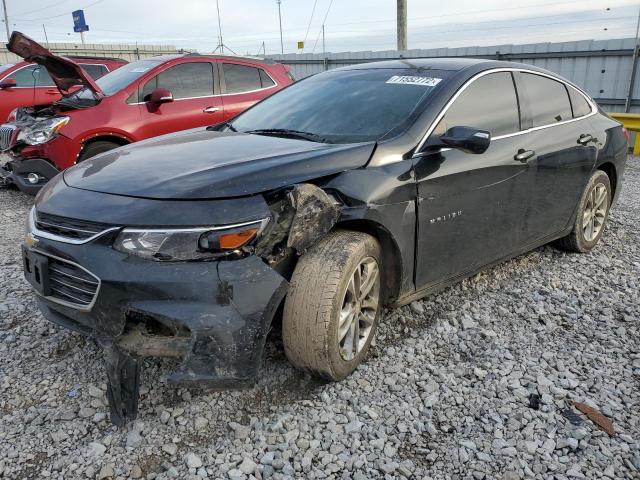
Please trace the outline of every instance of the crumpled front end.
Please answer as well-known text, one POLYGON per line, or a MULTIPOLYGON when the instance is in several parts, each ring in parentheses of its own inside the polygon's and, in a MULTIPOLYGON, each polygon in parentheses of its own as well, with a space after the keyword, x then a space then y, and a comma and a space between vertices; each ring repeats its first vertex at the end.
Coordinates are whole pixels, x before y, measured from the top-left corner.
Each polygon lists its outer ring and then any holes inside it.
POLYGON ((25 275, 36 291, 42 312, 52 322, 95 338, 104 349, 108 380, 108 394, 114 423, 121 424, 136 416, 140 371, 139 359, 143 357, 168 357, 178 361, 179 365, 168 377, 169 382, 178 385, 200 384, 215 388, 234 388, 250 386, 255 382, 264 352, 265 342, 275 314, 287 293, 288 277, 296 257, 311 245, 312 241, 329 230, 338 219, 339 209, 329 195, 313 185, 300 185, 275 194, 267 200, 261 196, 215 201, 170 202, 122 197, 68 188, 58 176, 41 194, 31 215, 23 252, 25 275), (268 225, 257 242, 247 249, 207 261, 157 261, 129 254, 113 247, 125 226, 142 227, 138 222, 162 218, 170 225, 221 225, 268 217, 268 225), (82 212, 101 212, 108 223, 98 223, 83 217, 82 212), (136 214, 131 213, 131 201, 136 201, 136 214))

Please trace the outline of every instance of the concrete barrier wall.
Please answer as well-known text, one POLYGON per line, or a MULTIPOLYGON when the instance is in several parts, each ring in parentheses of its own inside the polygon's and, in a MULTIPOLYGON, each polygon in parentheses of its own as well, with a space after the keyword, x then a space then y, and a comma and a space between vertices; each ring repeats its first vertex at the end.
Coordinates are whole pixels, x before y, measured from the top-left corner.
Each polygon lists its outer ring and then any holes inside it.
MULTIPOLYGON (((45 45, 54 53, 65 56, 81 55, 103 57, 114 57, 129 61, 165 54, 173 54, 178 52, 175 46, 165 45, 142 45, 120 44, 87 44, 63 43, 50 43, 45 45)), ((19 61, 21 59, 12 53, 7 51, 6 46, 0 47, 0 64, 19 61)))

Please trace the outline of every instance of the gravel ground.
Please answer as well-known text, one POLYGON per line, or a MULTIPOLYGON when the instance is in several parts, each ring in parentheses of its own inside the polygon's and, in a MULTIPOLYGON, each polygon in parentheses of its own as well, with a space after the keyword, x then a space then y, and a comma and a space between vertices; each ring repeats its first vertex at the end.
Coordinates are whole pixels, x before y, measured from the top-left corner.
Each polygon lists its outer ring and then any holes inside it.
POLYGON ((139 421, 120 431, 108 423, 103 369, 99 350, 90 341, 49 324, 39 313, 23 276, 18 253, 25 214, 33 201, 14 191, 0 191, 0 215, 4 218, 0 257, 0 477, 11 478, 349 478, 517 479, 522 478, 640 478, 640 162, 636 158, 629 162, 622 197, 613 212, 603 242, 589 255, 567 254, 546 246, 467 280, 434 297, 385 314, 372 355, 358 371, 340 384, 322 384, 290 368, 276 339, 270 342, 263 377, 253 389, 236 392, 187 391, 168 388, 162 377, 172 365, 148 360, 143 368, 143 388, 139 421), (582 414, 570 421, 562 414, 573 410, 572 401, 585 402, 612 419, 617 435, 611 438, 582 414))

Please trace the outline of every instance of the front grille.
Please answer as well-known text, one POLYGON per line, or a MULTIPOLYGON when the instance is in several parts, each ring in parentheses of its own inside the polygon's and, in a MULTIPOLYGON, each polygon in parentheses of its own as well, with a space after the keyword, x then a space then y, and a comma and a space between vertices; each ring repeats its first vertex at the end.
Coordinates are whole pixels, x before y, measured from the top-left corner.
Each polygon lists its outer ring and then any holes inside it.
POLYGON ((17 132, 17 127, 13 125, 8 124, 0 125, 0 151, 5 151, 9 149, 14 146, 16 142, 17 132))
POLYGON ((99 279, 73 263, 50 257, 48 259, 49 281, 50 297, 80 307, 87 307, 91 305, 97 293, 100 283, 99 279))
POLYGON ((70 239, 75 240, 85 240, 108 230, 114 226, 102 223, 73 219, 37 212, 35 220, 36 228, 39 230, 70 239))

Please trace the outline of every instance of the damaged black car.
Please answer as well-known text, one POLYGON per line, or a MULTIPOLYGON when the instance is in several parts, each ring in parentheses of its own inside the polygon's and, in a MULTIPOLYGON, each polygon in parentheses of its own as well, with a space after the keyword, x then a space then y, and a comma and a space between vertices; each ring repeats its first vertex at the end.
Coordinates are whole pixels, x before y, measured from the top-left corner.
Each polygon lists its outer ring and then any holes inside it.
POLYGON ((42 312, 48 320, 93 337, 104 347, 112 418, 118 424, 136 416, 141 357, 171 357, 181 362, 168 379, 178 385, 204 384, 218 389, 251 386, 257 377, 268 331, 280 320, 285 353, 294 366, 329 380, 344 379, 366 358, 384 306, 401 306, 493 264, 553 241, 567 250, 589 252, 602 236, 610 208, 620 191, 628 144, 622 126, 605 115, 584 92, 555 74, 530 66, 504 62, 462 59, 413 59, 345 67, 309 77, 260 102, 230 122, 150 139, 93 157, 58 175, 40 192, 30 216, 23 252, 25 276, 35 289, 42 312))

